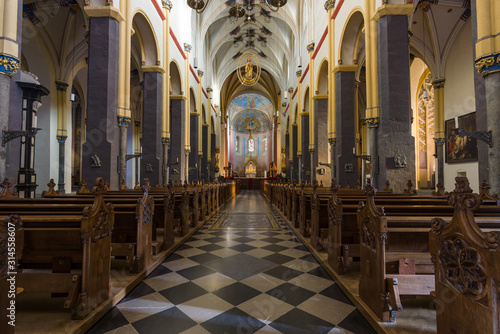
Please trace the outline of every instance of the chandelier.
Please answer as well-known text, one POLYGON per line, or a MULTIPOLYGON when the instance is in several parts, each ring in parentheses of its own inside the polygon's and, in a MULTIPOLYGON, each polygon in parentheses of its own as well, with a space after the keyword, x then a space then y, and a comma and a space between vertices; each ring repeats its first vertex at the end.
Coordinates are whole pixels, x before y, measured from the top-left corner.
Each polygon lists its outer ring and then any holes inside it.
MULTIPOLYGON (((202 13, 205 9, 210 1, 210 0, 195 0, 187 0, 187 5, 198 13, 202 13)), ((265 0, 265 2, 271 11, 272 9, 273 13, 278 11, 280 7, 284 6, 287 2, 287 0, 265 0)), ((232 6, 230 10, 230 16, 238 18, 245 15, 245 10, 239 5, 235 2, 237 4, 232 6), (232 10, 235 14, 231 14, 232 10)))

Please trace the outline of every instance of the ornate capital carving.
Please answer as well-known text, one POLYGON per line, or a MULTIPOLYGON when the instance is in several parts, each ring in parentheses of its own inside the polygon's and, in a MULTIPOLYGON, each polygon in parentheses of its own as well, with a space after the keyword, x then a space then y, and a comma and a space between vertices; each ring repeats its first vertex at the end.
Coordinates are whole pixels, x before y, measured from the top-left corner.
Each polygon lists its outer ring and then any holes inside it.
POLYGON ((380 124, 380 119, 379 117, 376 117, 372 118, 367 118, 365 121, 369 128, 378 128, 380 124))
POLYGON ((56 81, 55 84, 56 82, 56 87, 57 91, 59 91, 66 92, 69 85, 68 83, 61 81, 56 81))
POLYGON ((297 78, 298 77, 301 77, 302 75, 302 70, 298 70, 296 73, 297 78))
POLYGON ((475 62, 475 66, 478 72, 484 76, 485 76, 491 73, 500 71, 500 53, 497 53, 493 54, 487 55, 477 59, 475 62))
POLYGON ((192 48, 192 46, 190 44, 184 43, 184 50, 188 52, 190 52, 192 48))
POLYGON ((315 49, 315 44, 316 43, 312 42, 308 44, 307 47, 307 51, 309 52, 313 52, 315 49))
POLYGON ((169 0, 162 0, 162 6, 170 11, 172 9, 173 5, 171 1, 169 0))
POLYGON ((432 84, 435 90, 436 89, 443 88, 445 83, 445 79, 437 79, 439 80, 434 80, 432 83, 432 84))
POLYGON ((122 116, 117 116, 118 124, 121 127, 128 127, 128 123, 129 124, 131 123, 131 119, 130 117, 122 116))
POLYGON ((12 77, 19 69, 19 61, 17 58, 3 54, 0 54, 0 74, 4 74, 10 77, 12 77))
POLYGON ((324 6, 326 11, 330 10, 330 9, 335 7, 335 2, 337 1, 333 0, 328 0, 326 1, 324 6))

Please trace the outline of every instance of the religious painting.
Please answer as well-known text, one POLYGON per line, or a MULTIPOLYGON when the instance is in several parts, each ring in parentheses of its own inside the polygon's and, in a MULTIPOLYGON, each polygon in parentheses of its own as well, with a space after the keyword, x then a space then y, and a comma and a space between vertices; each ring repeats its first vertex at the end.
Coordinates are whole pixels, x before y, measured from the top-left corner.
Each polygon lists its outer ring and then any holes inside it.
MULTIPOLYGON (((474 161, 478 161, 477 139, 467 136, 458 136, 456 129, 457 125, 455 119, 451 119, 445 121, 446 147, 446 163, 457 163, 474 161)), ((471 132, 476 131, 476 115, 475 112, 458 117, 458 127, 464 132, 471 132)))

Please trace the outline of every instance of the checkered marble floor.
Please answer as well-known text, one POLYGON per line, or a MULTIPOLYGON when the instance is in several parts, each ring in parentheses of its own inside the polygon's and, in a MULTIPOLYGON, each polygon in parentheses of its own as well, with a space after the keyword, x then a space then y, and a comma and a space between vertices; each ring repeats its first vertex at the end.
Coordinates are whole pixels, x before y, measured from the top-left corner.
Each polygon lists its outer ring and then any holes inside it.
POLYGON ((277 213, 273 211, 267 202, 258 191, 242 191, 224 211, 210 221, 170 256, 93 327, 86 333, 144 333, 193 334, 214 333, 219 334, 282 333, 286 334, 305 333, 375 333, 368 323, 277 213), (251 207, 261 207, 246 215, 234 214, 234 210, 244 214, 245 202, 251 207), (246 220, 259 222, 256 227, 242 228, 242 222, 246 220), (266 213, 270 224, 264 224, 262 215, 255 219, 252 215, 266 213))

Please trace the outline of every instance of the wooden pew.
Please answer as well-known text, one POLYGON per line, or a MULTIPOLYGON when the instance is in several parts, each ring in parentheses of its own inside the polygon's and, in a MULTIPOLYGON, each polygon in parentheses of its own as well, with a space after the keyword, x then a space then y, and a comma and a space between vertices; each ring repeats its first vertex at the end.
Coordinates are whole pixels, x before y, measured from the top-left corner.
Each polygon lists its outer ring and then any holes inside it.
MULTIPOLYGON (((119 198, 102 195, 106 201, 114 204, 115 223, 112 236, 112 256, 126 258, 126 265, 132 273, 140 272, 152 263, 152 222, 154 214, 154 201, 148 193, 150 187, 149 180, 145 178, 145 184, 143 188, 143 196, 139 198, 119 198)), ((61 197, 18 199, 11 199, 0 201, 0 213, 18 213, 26 220, 27 216, 34 216, 42 214, 63 215, 79 215, 86 206, 92 205, 95 199, 87 196, 77 197, 61 197)))
POLYGON ((85 208, 79 216, 67 215, 53 215, 51 213, 23 217, 24 233, 24 245, 17 278, 17 286, 22 287, 25 293, 64 293, 69 294, 63 307, 72 309, 72 319, 83 319, 101 303, 110 296, 111 236, 115 219, 113 205, 110 203, 106 204, 103 199, 104 181, 99 177, 93 190, 95 199, 92 205, 85 208), (34 269, 52 269, 52 272, 42 271, 34 269))
MULTIPOLYGON (((375 314, 384 322, 396 320, 396 312, 403 309, 400 299, 400 295, 429 295, 435 288, 433 270, 433 265, 429 251, 428 233, 431 227, 432 216, 426 216, 417 214, 404 216, 387 216, 383 208, 377 207, 374 200, 375 192, 372 184, 368 184, 366 205, 361 203, 358 210, 358 226, 360 233, 360 271, 359 293, 360 297, 375 314)), ((481 221, 482 228, 500 228, 500 219, 484 217, 481 221)), ((436 206, 438 212, 442 212, 444 207, 436 206)), ((451 216, 443 219, 451 220, 451 216)))
POLYGON ((447 223, 440 219, 434 220, 429 235, 430 251, 435 267, 435 296, 437 323, 437 332, 445 334, 460 333, 500 333, 500 311, 498 301, 498 282, 500 282, 500 232, 481 230, 475 220, 473 210, 478 209, 482 201, 477 194, 473 194, 467 179, 456 177, 456 190, 450 196, 449 200, 455 209, 453 219, 447 223))

